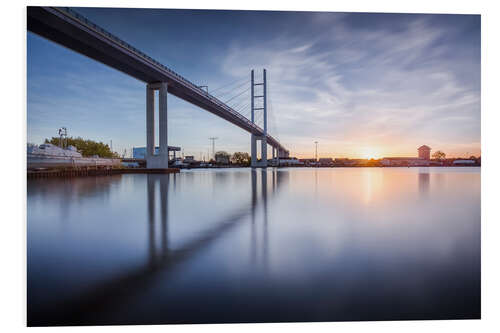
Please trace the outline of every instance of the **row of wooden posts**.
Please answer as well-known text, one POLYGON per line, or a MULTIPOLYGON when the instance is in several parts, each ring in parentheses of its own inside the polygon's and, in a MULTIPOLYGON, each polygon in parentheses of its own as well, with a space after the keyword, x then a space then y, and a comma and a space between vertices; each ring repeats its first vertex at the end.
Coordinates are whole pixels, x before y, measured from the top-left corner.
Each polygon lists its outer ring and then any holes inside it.
POLYGON ((113 168, 109 166, 104 166, 102 167, 81 167, 65 168, 55 169, 33 170, 28 170, 27 175, 28 179, 33 179, 55 177, 68 177, 89 176, 110 175, 130 173, 155 174, 160 174, 177 173, 180 171, 178 168, 158 169, 134 168, 113 168))

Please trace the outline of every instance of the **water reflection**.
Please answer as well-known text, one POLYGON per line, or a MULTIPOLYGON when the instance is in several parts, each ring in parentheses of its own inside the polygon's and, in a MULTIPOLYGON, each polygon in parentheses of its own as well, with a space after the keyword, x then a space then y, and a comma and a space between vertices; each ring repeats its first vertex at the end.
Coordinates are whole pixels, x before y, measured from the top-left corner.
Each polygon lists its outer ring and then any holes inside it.
POLYGON ((174 183, 177 176, 174 174, 170 176, 147 175, 147 187, 148 219, 148 233, 149 237, 148 241, 149 245, 149 263, 151 267, 156 266, 167 258, 169 248, 168 245, 168 195, 170 178, 172 178, 174 183), (160 248, 156 244, 156 208, 156 184, 159 183, 160 189, 160 219, 161 223, 160 234, 160 248))
MULTIPOLYGON (((127 298, 132 298, 148 286, 158 273, 172 272, 184 262, 188 261, 211 244, 251 216, 252 230, 252 253, 256 254, 259 250, 256 241, 255 228, 258 221, 263 221, 263 241, 260 262, 264 267, 267 263, 268 247, 268 203, 267 171, 263 170, 259 174, 254 170, 250 173, 251 179, 251 204, 238 210, 217 222, 209 229, 204 231, 178 249, 170 249, 169 244, 169 185, 173 182, 173 189, 176 190, 176 174, 166 175, 147 175, 147 218, 148 240, 148 260, 147 264, 95 285, 81 293, 47 306, 42 309, 28 308, 28 321, 31 326, 62 325, 80 325, 95 321, 100 315, 122 303, 127 298), (160 222, 159 235, 157 235, 158 228, 156 204, 159 200, 160 206, 160 222), (262 219, 256 218, 256 214, 261 210, 262 219), (256 182, 259 177, 259 186, 256 182), (157 189, 159 185, 159 198, 157 189)), ((275 171, 271 174, 273 179, 271 193, 275 193, 275 189, 280 180, 275 171)), ((217 181, 228 182, 228 175, 224 173, 216 173, 217 181)))
POLYGON ((427 196, 429 194, 430 180, 430 175, 428 172, 424 171, 420 171, 418 174, 419 193, 422 198, 427 196))
POLYGON ((186 171, 176 175, 125 175, 119 178, 85 179, 63 182, 28 182, 28 317, 30 325, 186 323, 415 319, 477 318, 480 314, 480 172, 471 168, 397 168, 275 169, 246 169, 186 171))
POLYGON ((259 171, 252 169, 251 173, 252 195, 251 229, 250 237, 251 235, 251 263, 255 270, 262 271, 267 270, 269 258, 268 247, 269 249, 268 220, 268 176, 271 175, 271 193, 276 193, 277 183, 276 169, 273 169, 269 172, 263 169, 259 171), (258 190, 260 190, 260 198, 262 209, 262 219, 257 219, 258 194, 258 190), (258 221, 262 222, 260 226, 262 229, 262 246, 260 247, 258 243, 258 237, 257 233, 258 225, 258 221), (260 172, 260 188, 257 187, 257 178, 260 172))

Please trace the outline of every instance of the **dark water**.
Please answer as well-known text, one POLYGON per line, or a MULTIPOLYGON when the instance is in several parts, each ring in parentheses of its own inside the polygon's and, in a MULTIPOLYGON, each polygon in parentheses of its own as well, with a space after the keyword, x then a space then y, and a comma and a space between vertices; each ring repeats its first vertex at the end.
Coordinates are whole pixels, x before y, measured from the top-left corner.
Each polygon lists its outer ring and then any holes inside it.
POLYGON ((184 171, 176 175, 128 175, 28 181, 28 325, 201 323, 293 321, 325 321, 480 318, 480 168, 383 168, 271 169, 266 171, 242 169, 184 171))

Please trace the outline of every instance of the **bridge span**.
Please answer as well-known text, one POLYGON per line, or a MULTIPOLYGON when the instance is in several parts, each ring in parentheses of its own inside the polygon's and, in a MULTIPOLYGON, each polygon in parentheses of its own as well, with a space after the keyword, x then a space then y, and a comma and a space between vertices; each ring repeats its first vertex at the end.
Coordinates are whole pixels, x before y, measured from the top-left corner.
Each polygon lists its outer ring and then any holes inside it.
POLYGON ((29 6, 27 10, 27 27, 29 31, 118 70, 146 83, 146 96, 147 164, 148 168, 168 168, 167 109, 167 97, 169 93, 214 114, 251 133, 251 143, 252 167, 267 167, 267 144, 271 145, 273 157, 288 157, 289 151, 275 138, 267 132, 267 107, 264 96, 264 108, 258 108, 264 111, 264 129, 257 125, 254 121, 254 97, 263 97, 253 95, 254 85, 263 85, 265 94, 267 87, 264 69, 264 81, 260 83, 254 83, 252 69, 252 120, 247 118, 209 93, 164 65, 108 32, 71 9, 59 7, 37 7, 29 6), (160 145, 159 154, 155 154, 154 111, 154 90, 159 90, 159 141, 160 145), (260 139, 262 146, 260 163, 257 159, 257 143, 260 139))

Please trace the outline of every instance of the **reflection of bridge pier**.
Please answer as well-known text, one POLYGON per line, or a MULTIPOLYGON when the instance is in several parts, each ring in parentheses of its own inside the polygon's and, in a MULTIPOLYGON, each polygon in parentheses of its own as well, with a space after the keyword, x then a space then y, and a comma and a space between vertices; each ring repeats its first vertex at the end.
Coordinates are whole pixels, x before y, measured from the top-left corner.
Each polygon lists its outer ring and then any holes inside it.
MULTIPOLYGON (((148 174, 147 176, 148 226, 148 240, 149 244, 148 249, 150 266, 153 267, 167 258, 169 249, 168 242, 168 196, 170 175, 154 175, 148 174), (160 190, 160 249, 157 248, 156 221, 156 185, 159 181, 160 190)), ((175 183, 176 175, 172 174, 175 183)))
POLYGON ((256 217, 257 195, 256 185, 258 184, 256 179, 257 175, 255 169, 251 169, 251 260, 253 264, 255 264, 256 258, 257 241, 256 236, 256 225, 255 221, 256 217))
MULTIPOLYGON (((265 168, 260 171, 261 181, 260 196, 258 192, 257 180, 258 174, 255 170, 251 171, 251 186, 252 196, 250 209, 245 210, 239 209, 232 214, 219 221, 215 221, 210 229, 199 232, 196 238, 188 242, 178 249, 169 248, 169 184, 171 179, 174 185, 177 174, 161 175, 147 174, 147 187, 146 191, 147 203, 146 222, 148 230, 148 242, 147 247, 149 256, 145 264, 91 286, 83 292, 47 306, 40 310, 35 314, 30 314, 30 325, 38 326, 96 324, 95 320, 99 315, 123 304, 124 300, 138 295, 145 290, 150 283, 154 283, 154 278, 161 272, 175 271, 182 263, 187 262, 225 234, 239 225, 251 218, 253 239, 252 245, 255 250, 255 259, 259 258, 266 269, 268 260, 268 190, 267 183, 268 173, 265 168), (256 220, 262 221, 263 231, 262 253, 257 254, 256 220), (156 223, 156 205, 157 193, 156 189, 158 182, 160 189, 160 221, 159 236, 156 223), (256 217, 259 207, 263 208, 262 220, 256 217)), ((275 170, 276 176, 273 177, 272 195, 278 192, 273 189, 280 186, 280 180, 286 180, 275 170)))
POLYGON ((154 266, 156 262, 156 245, 155 222, 155 215, 156 211, 155 202, 155 180, 152 175, 147 175, 147 194, 148 216, 148 233, 149 255, 149 262, 150 266, 154 266))
MULTIPOLYGON (((161 210, 160 209, 161 222, 161 228, 162 260, 165 260, 168 254, 169 245, 168 242, 168 193, 169 181, 170 177, 166 176, 162 176, 164 177, 160 177, 160 198, 161 202, 160 204, 161 210)), ((173 174, 174 182, 177 175, 173 174)))
POLYGON ((263 266, 267 271, 268 261, 268 211, 267 188, 267 170, 261 170, 262 184, 262 199, 263 201, 262 205, 263 209, 263 245, 262 249, 263 251, 262 256, 263 266))
MULTIPOLYGON (((261 193, 260 198, 262 210, 262 219, 256 219, 257 217, 258 192, 257 181, 258 174, 256 170, 252 168, 251 173, 252 199, 251 222, 251 245, 250 254, 252 265, 258 265, 258 247, 257 233, 258 225, 262 226, 262 243, 260 261, 264 267, 267 267, 268 259, 268 194, 267 196, 268 188, 267 182, 268 176, 268 172, 266 169, 262 169, 260 173, 260 189, 261 193), (262 222, 257 224, 256 220, 262 222)), ((276 172, 275 168, 272 172, 272 192, 273 194, 276 186, 276 172)))

